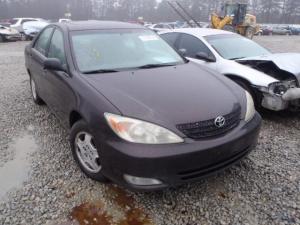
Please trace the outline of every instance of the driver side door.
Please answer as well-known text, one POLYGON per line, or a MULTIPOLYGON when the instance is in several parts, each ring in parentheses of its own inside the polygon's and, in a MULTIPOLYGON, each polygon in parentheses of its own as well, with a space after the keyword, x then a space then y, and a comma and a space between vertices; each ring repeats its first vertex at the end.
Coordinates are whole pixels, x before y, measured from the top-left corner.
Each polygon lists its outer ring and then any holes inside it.
POLYGON ((73 80, 69 73, 67 60, 66 56, 65 45, 65 38, 63 32, 59 28, 55 28, 52 37, 50 41, 48 50, 47 54, 47 58, 55 58, 59 60, 62 65, 65 69, 65 71, 45 70, 46 75, 45 78, 47 81, 48 87, 49 104, 57 116, 63 124, 67 126, 69 122, 69 112, 72 110, 76 100, 76 95, 73 90, 73 80))

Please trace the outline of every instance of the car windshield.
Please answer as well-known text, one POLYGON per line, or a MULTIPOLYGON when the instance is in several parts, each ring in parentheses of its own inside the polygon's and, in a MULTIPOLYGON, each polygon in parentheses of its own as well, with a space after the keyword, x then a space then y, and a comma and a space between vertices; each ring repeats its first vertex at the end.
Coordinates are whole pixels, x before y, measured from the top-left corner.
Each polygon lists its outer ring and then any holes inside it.
POLYGON ((258 56, 271 54, 268 50, 259 45, 253 41, 238 35, 232 34, 225 34, 220 35, 216 35, 206 36, 205 38, 209 43, 223 58, 231 60, 240 59, 242 58, 258 56))
POLYGON ((160 37, 150 30, 138 29, 133 29, 129 30, 125 29, 114 29, 110 30, 84 31, 77 31, 71 32, 71 36, 73 48, 73 53, 80 71, 84 73, 88 73, 94 71, 98 71, 103 72, 107 71, 114 72, 122 70, 126 70, 142 68, 150 68, 163 66, 176 65, 185 63, 184 59, 164 41, 160 37))

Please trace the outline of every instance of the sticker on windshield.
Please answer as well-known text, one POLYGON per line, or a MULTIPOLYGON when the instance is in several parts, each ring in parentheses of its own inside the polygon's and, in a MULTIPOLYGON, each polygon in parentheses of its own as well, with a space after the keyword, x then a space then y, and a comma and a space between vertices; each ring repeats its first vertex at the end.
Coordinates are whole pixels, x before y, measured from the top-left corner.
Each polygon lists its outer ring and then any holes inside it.
POLYGON ((152 41, 159 40, 157 36, 155 35, 143 35, 138 37, 143 41, 152 41))

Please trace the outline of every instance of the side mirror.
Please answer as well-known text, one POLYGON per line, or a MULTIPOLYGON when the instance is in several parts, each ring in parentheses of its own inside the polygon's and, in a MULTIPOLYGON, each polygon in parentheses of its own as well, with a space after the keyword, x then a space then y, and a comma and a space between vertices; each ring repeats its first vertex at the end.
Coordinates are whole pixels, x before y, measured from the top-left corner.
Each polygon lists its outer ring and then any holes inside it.
POLYGON ((216 62, 216 59, 212 56, 211 56, 204 52, 200 52, 196 54, 196 58, 200 60, 202 60, 206 62, 216 62))
POLYGON ((185 57, 187 52, 187 50, 185 49, 179 49, 178 51, 181 56, 185 57))
POLYGON ((49 58, 44 61, 44 69, 57 71, 61 71, 65 72, 66 70, 63 66, 60 60, 56 58, 49 58))

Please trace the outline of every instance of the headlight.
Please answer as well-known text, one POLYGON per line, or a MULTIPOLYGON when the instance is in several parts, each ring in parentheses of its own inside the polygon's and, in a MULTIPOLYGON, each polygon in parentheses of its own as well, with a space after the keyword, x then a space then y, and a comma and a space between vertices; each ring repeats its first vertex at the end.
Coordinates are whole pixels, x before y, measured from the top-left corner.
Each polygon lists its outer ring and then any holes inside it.
POLYGON ((255 113, 255 108, 253 99, 251 95, 246 91, 245 92, 246 94, 247 106, 245 118, 245 121, 248 122, 254 117, 255 113))
POLYGON ((170 131, 164 128, 157 125, 146 122, 139 120, 125 117, 118 115, 106 113, 104 115, 109 125, 114 132, 121 138, 129 142, 144 144, 163 144, 178 143, 182 143, 184 140, 177 135, 170 131))
POLYGON ((282 96, 288 89, 288 86, 287 85, 280 82, 273 82, 275 83, 271 83, 269 86, 269 92, 272 94, 274 94, 278 96, 282 96))

